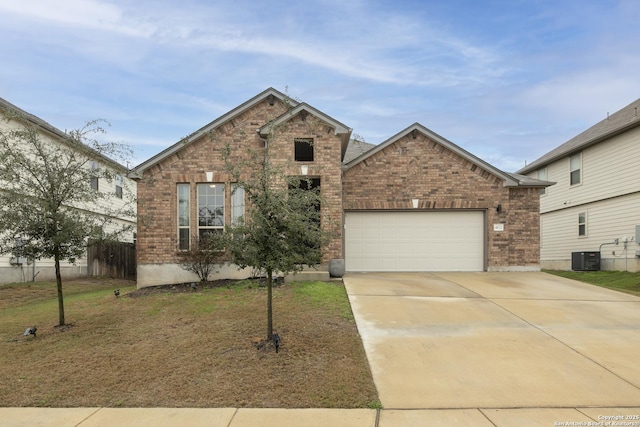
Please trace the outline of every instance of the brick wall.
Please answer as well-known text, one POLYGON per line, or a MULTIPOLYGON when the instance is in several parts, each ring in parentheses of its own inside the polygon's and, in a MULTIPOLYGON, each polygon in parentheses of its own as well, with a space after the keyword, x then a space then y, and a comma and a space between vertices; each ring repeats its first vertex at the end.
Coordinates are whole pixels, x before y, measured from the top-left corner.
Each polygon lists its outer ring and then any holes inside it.
MULTIPOLYGON (((138 182, 139 213, 138 264, 160 264, 177 262, 177 203, 176 184, 189 182, 191 191, 191 202, 190 219, 192 236, 197 232, 197 195, 196 184, 206 182, 206 172, 214 172, 213 182, 228 183, 230 176, 226 170, 223 158, 223 151, 227 145, 231 148, 230 158, 238 164, 246 163, 256 167, 254 160, 264 155, 264 143, 259 137, 256 130, 287 111, 287 107, 277 99, 273 106, 265 100, 220 126, 144 172, 144 177, 138 182)), ((294 162, 294 138, 314 138, 314 162, 305 162, 309 167, 308 177, 319 177, 321 181, 321 192, 325 200, 322 206, 323 226, 329 227, 333 223, 341 223, 342 194, 341 189, 340 141, 331 128, 310 115, 302 115, 291 119, 284 125, 275 130, 270 140, 270 156, 287 174, 300 175, 300 162, 294 162)), ((337 258, 341 251, 341 227, 334 227, 338 232, 331 241, 326 251, 325 259, 337 258)), ((231 187, 225 186, 225 222, 229 224, 231 208, 231 187)), ((251 172, 251 167, 245 167, 245 176, 251 172)))
POLYGON ((301 175, 301 165, 308 165, 308 178, 320 178, 320 184, 322 201, 321 208, 321 221, 323 228, 332 235, 328 245, 324 250, 323 262, 336 258, 342 258, 342 196, 341 143, 339 136, 335 135, 334 129, 311 115, 305 114, 299 114, 291 119, 284 125, 274 131, 271 137, 270 155, 275 164, 283 168, 288 176, 301 175), (314 162, 294 162, 294 138, 313 138, 314 154, 314 162))
POLYGON ((508 216, 508 222, 510 227, 509 242, 510 249, 509 254, 509 265, 540 265, 540 241, 539 188, 512 188, 510 191, 510 196, 508 216))
POLYGON ((489 269, 512 266, 539 266, 539 250, 538 189, 503 187, 503 180, 463 158, 419 132, 414 139, 411 134, 404 137, 343 173, 343 205, 345 210, 389 210, 400 209, 413 210, 412 199, 419 199, 419 209, 426 210, 456 209, 461 210, 469 209, 486 211, 488 264, 489 269), (504 231, 493 231, 493 224, 504 223, 504 231), (500 203, 502 212, 496 210, 500 203))
MULTIPOLYGON (((308 177, 321 179, 323 227, 333 233, 325 252, 324 261, 334 258, 343 258, 342 210, 412 210, 412 199, 419 199, 419 210, 457 209, 483 210, 486 214, 487 252, 489 270, 512 266, 539 266, 539 242, 538 189, 504 187, 502 180, 420 133, 406 136, 343 173, 341 169, 341 142, 332 128, 311 114, 299 114, 274 130, 269 139, 269 151, 274 163, 289 175, 301 175, 300 165, 309 166, 308 177), (294 142, 295 138, 312 138, 314 142, 314 162, 296 162, 294 158, 294 142), (504 231, 493 231, 493 224, 504 223, 504 231), (499 204, 503 212, 496 212, 499 204)), ((144 172, 144 177, 138 183, 139 210, 138 265, 177 263, 177 206, 176 183, 191 184, 191 234, 197 233, 197 183, 206 182, 206 172, 214 172, 214 182, 227 183, 231 178, 226 172, 222 152, 228 144, 231 148, 231 159, 237 164, 247 163, 255 165, 255 160, 264 155, 264 144, 255 130, 287 111, 287 106, 278 100, 271 106, 266 99, 220 126, 144 172)), ((225 189, 225 221, 230 222, 231 188, 228 184, 225 189)), ((251 172, 250 168, 245 170, 245 175, 251 172)))

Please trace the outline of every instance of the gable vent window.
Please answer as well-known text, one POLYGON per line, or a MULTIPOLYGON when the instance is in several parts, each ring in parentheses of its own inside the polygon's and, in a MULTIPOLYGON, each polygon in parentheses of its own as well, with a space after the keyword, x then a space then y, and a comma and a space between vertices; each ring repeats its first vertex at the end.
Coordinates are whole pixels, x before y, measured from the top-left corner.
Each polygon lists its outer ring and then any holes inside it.
POLYGON ((314 142, 312 138, 298 138, 294 140, 295 148, 295 161, 307 161, 311 162, 314 161, 314 149, 313 142, 314 142))

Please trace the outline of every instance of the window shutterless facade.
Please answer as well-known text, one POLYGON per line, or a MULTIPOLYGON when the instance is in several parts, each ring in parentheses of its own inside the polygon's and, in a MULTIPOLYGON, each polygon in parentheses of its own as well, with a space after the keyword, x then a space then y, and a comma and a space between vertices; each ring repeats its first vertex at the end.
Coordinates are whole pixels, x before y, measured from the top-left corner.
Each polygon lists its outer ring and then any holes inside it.
POLYGON ((98 191, 99 189, 99 167, 96 161, 90 161, 91 176, 90 181, 90 185, 92 190, 98 191))
POLYGON ((178 214, 177 212, 178 220, 178 250, 190 250, 190 184, 177 184, 178 214))
POLYGON ((581 184, 581 181, 582 153, 580 153, 570 157, 570 186, 581 184))
POLYGON ((217 232, 223 232, 224 226, 224 214, 225 184, 216 183, 214 184, 197 184, 198 210, 198 234, 199 238, 206 238, 206 234, 217 232))
POLYGON ((121 199, 123 198, 123 179, 122 175, 116 173, 115 178, 115 196, 121 199))
POLYGON ((236 226, 240 218, 244 216, 245 203, 244 202, 245 196, 245 192, 243 187, 236 185, 233 190, 232 194, 231 203, 231 224, 236 226))
POLYGON ((587 217, 586 212, 582 212, 578 214, 578 236, 581 237, 586 237, 587 235, 587 217))

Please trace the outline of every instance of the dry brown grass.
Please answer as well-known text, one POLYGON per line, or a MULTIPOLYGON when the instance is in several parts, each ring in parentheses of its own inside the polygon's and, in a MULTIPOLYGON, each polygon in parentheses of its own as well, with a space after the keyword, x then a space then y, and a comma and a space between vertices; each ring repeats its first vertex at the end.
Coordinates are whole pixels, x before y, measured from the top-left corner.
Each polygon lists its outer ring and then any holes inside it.
POLYGON ((266 333, 266 289, 251 283, 193 291, 179 287, 170 292, 153 291, 137 292, 131 282, 91 280, 64 284, 67 328, 56 328, 57 308, 54 283, 23 284, 0 288, 0 406, 103 407, 359 407, 376 406, 378 399, 342 283, 321 283, 285 285, 274 289, 274 329, 283 337, 280 352, 276 353, 272 345, 258 348, 266 333), (25 327, 38 326, 37 337, 21 337, 25 327), (113 289, 122 289, 120 299, 114 296, 113 289))

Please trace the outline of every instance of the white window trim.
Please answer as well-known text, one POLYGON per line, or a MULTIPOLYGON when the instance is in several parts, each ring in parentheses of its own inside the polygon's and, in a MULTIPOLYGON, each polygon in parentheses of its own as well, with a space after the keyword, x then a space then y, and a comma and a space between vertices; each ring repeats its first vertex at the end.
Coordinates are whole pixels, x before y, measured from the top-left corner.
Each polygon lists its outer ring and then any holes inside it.
POLYGON ((177 230, 177 247, 179 251, 186 251, 190 250, 191 244, 191 229, 190 225, 191 221, 191 187, 189 183, 179 183, 176 185, 177 217, 176 215, 177 221, 176 220, 177 230), (183 186, 187 188, 187 225, 180 225, 180 187, 183 186), (180 231, 185 229, 188 230, 187 235, 188 235, 187 248, 180 248, 180 231))
POLYGON ((237 184, 236 183, 233 187, 231 199, 231 225, 236 225, 239 218, 244 217, 245 213, 245 192, 243 187, 237 184))
POLYGON ((123 176, 120 174, 116 174, 115 177, 115 191, 116 197, 117 197, 121 199, 123 198, 123 176))
POLYGON ((226 196, 227 186, 223 183, 217 183, 198 183, 196 186, 196 193, 197 202, 196 200, 197 211, 196 226, 198 239, 202 230, 221 230, 223 233, 226 222, 227 213, 226 204, 226 196), (201 186, 222 186, 222 207, 223 211, 222 220, 222 225, 218 226, 200 226, 200 190, 201 186))
POLYGON ((91 188, 95 191, 100 191, 99 188, 100 188, 99 183, 99 173, 100 169, 98 163, 95 161, 91 161, 89 162, 91 173, 91 177, 90 184, 91 188), (95 189, 94 186, 94 181, 95 183, 95 189))
POLYGON ((583 211, 585 212, 578 212, 578 238, 580 239, 589 237, 588 236, 588 215, 587 211, 583 211), (580 226, 584 224, 584 235, 580 235, 580 226), (580 216, 584 214, 584 221, 582 224, 580 221, 580 216))
POLYGON ((575 187, 582 185, 584 177, 583 170, 582 152, 569 156, 569 180, 570 188, 575 187), (580 172, 580 180, 578 183, 574 184, 571 183, 571 177, 572 173, 577 170, 580 172), (580 164, 578 169, 572 169, 571 164, 571 159, 575 157, 579 157, 579 160, 580 164))

